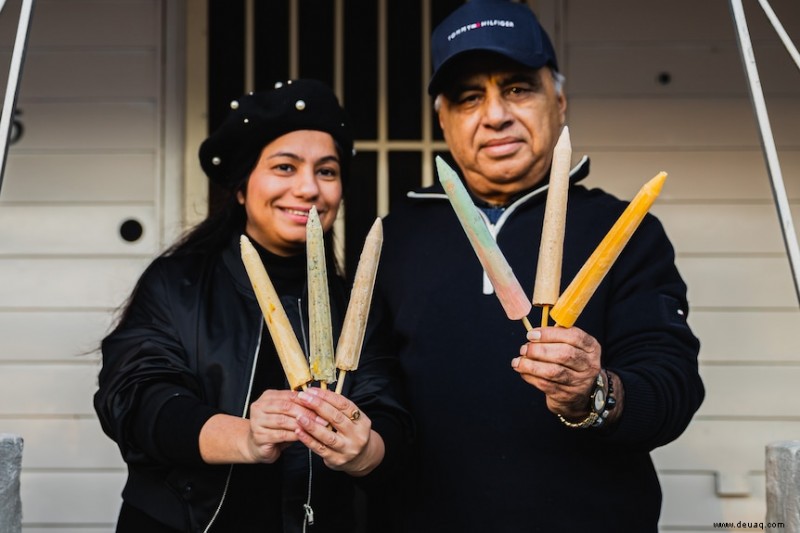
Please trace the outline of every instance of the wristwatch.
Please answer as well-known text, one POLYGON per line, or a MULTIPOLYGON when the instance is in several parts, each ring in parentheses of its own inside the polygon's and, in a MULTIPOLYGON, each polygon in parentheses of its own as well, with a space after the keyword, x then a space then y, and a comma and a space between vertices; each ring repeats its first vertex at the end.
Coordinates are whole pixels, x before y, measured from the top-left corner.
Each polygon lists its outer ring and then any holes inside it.
POLYGON ((581 429, 590 427, 599 428, 604 424, 609 412, 616 405, 616 401, 613 395, 613 384, 607 370, 601 369, 596 378, 594 386, 590 395, 590 411, 586 418, 579 422, 571 422, 565 419, 562 415, 558 414, 559 420, 568 427, 581 429))
POLYGON ((601 370, 596 379, 595 386, 591 395, 591 404, 592 412, 596 414, 596 419, 592 422, 591 427, 601 427, 604 423, 610 412, 617 403, 613 395, 613 383, 610 375, 607 370, 601 370))

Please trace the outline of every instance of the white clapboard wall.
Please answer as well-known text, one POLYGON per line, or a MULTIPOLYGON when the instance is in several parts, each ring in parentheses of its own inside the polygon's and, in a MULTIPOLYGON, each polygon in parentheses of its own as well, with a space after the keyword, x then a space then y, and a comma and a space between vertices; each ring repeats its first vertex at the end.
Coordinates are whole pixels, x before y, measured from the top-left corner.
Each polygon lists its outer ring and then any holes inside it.
MULTIPOLYGON (((775 441, 800 439, 800 335, 800 314, 737 44, 727 0, 655 2, 628 0, 593 2, 565 0, 562 4, 562 60, 569 98, 568 119, 575 155, 590 154, 593 169, 587 185, 603 187, 629 200, 643 183, 663 169, 670 174, 653 211, 663 222, 676 247, 678 266, 689 286, 690 322, 702 342, 700 364, 706 387, 706 401, 682 438, 653 452, 665 494, 660 530, 689 532, 712 531, 715 522, 765 522, 765 445, 775 441)), ((746 13, 796 227, 800 228, 800 73, 755 0, 745 0, 746 13)), ((771 0, 771 5, 796 44, 800 44, 800 3, 793 0, 771 0)))
MULTIPOLYGON (((112 532, 126 474, 115 444, 102 433, 91 403, 99 368, 98 345, 142 269, 171 236, 166 222, 179 216, 179 205, 169 193, 172 182, 180 183, 180 176, 167 172, 172 110, 166 106, 171 85, 167 43, 167 2, 158 0, 36 0, 18 102, 18 119, 24 128, 22 137, 11 146, 0 198, 0 432, 20 434, 24 439, 21 485, 24 533, 112 532), (119 230, 125 221, 136 221, 142 226, 141 238, 130 242, 123 239, 119 230)), ((21 0, 8 0, 0 16, 0 82, 5 86, 21 0)))

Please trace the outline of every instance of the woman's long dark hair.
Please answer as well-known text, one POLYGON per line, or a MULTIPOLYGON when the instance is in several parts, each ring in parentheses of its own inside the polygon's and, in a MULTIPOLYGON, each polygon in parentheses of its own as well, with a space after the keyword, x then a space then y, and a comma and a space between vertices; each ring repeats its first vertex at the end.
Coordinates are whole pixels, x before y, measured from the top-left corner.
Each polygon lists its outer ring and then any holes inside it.
POLYGON ((179 256, 193 254, 213 254, 220 251, 228 245, 232 236, 243 233, 246 223, 246 212, 244 206, 238 202, 237 192, 243 190, 248 180, 244 179, 239 187, 225 192, 225 196, 216 203, 221 207, 213 211, 207 218, 189 230, 160 255, 165 256, 179 256))

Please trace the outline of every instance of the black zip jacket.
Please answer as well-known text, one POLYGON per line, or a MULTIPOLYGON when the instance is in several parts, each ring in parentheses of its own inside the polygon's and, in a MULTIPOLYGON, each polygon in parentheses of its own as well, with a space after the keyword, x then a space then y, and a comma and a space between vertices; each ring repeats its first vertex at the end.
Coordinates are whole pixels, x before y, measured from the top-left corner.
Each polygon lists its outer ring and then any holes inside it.
MULTIPOLYGON (((277 384, 287 387, 257 302, 239 254, 238 235, 220 255, 200 257, 196 255, 159 257, 149 266, 138 283, 125 318, 102 343, 103 363, 94 404, 104 432, 117 442, 130 474, 122 496, 125 502, 159 522, 180 531, 219 531, 209 526, 222 515, 240 531, 262 530, 272 524, 291 532, 290 523, 302 522, 302 505, 282 511, 289 484, 305 495, 308 478, 308 453, 298 444, 286 451, 275 465, 206 465, 201 458, 197 439, 204 423, 217 412, 245 417, 250 404, 263 390, 251 390, 253 382, 277 384), (252 505, 239 501, 224 500, 232 495, 244 498, 251 491, 234 486, 238 479, 261 479, 261 499, 252 505), (230 507, 255 513, 231 522, 230 507)), ((383 476, 390 477, 411 431, 408 415, 396 398, 394 360, 373 352, 362 354, 359 369, 349 374, 343 392, 371 418, 374 428, 386 442, 386 455, 383 463, 367 477, 358 479, 327 469, 317 457, 313 468, 312 501, 316 520, 315 531, 353 531, 353 482, 362 483, 366 488, 383 476)), ((305 283, 305 256, 296 263, 301 272, 287 276, 267 266, 303 345, 304 328, 300 322, 303 303, 284 295, 280 287, 297 282, 305 283)), ((346 307, 346 289, 338 278, 329 277, 335 340, 346 307)))
MULTIPOLYGON (((571 429, 546 408, 544 394, 522 380, 510 365, 526 341, 524 324, 507 319, 442 188, 438 185, 414 193, 386 218, 384 247, 375 292, 375 311, 386 339, 393 345, 404 370, 410 409, 417 426, 416 456, 400 497, 405 531, 412 533, 557 532, 656 533, 662 495, 649 452, 680 436, 705 397, 697 363, 699 344, 686 322, 688 311, 685 285, 674 264, 674 251, 657 218, 648 214, 575 324, 596 338, 602 347, 602 365, 619 375, 625 387, 624 411, 618 423, 607 429, 571 429)), ((561 284, 565 288, 628 204, 604 192, 574 184, 589 173, 587 158, 571 172, 561 284)), ((525 291, 533 292, 547 189, 545 184, 514 200, 490 229, 525 291)), ((534 325, 541 323, 541 310, 535 307, 529 318, 534 325)))

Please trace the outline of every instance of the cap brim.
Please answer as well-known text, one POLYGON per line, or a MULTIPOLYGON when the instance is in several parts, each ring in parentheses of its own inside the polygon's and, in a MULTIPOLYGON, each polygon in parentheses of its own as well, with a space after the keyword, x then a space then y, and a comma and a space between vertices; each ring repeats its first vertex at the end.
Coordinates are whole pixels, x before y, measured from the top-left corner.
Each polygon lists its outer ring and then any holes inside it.
POLYGON ((434 72, 428 85, 428 95, 434 96, 442 92, 442 87, 447 81, 453 77, 452 67, 467 55, 482 52, 488 52, 499 55, 523 66, 535 70, 543 67, 549 64, 548 58, 544 55, 539 54, 527 58, 515 57, 515 55, 509 53, 507 49, 501 47, 483 46, 482 47, 463 50, 453 55, 441 64, 438 69, 434 72))

